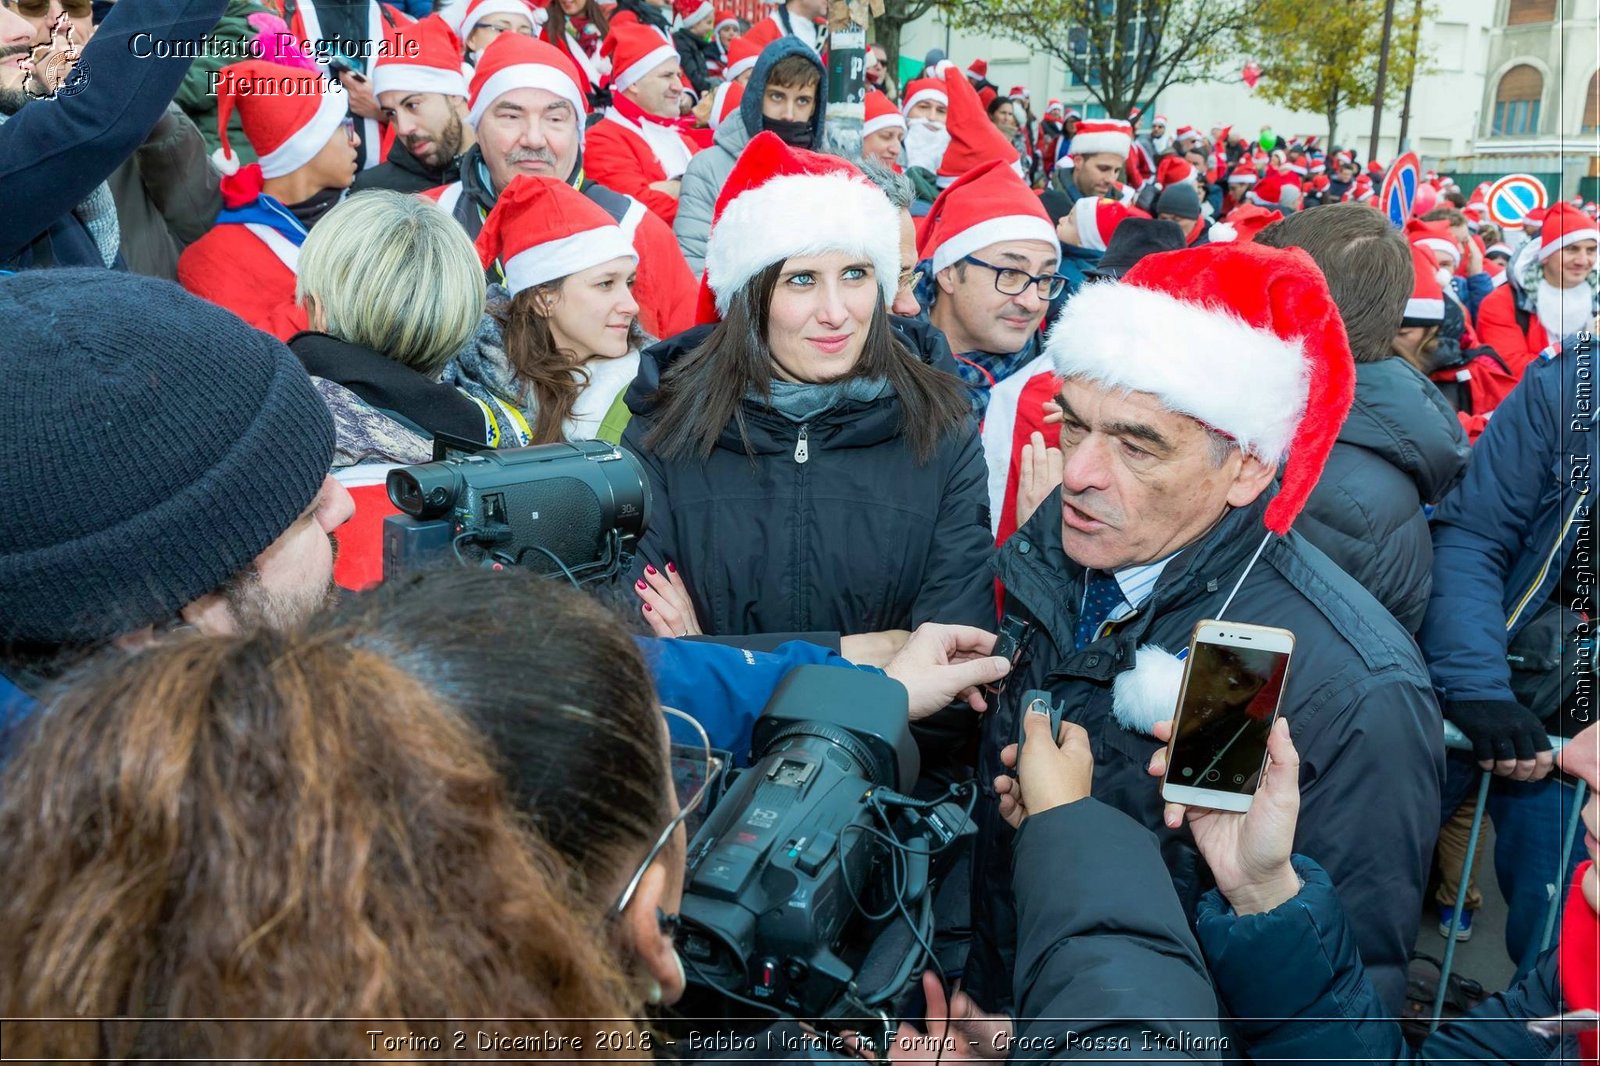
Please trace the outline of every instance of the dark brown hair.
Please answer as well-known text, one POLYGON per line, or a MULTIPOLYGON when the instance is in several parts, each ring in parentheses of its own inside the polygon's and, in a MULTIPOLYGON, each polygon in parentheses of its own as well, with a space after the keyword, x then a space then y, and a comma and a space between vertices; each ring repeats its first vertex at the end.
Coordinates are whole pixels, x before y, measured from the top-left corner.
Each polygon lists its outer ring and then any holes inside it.
POLYGON ((1451 227, 1467 225, 1467 220, 1465 214, 1457 208, 1447 205, 1442 205, 1434 208, 1422 216, 1423 221, 1446 221, 1451 227))
POLYGON ((1393 356, 1392 342, 1400 326, 1414 280, 1409 246, 1401 233, 1380 213, 1361 203, 1338 203, 1296 212, 1260 231, 1255 242, 1278 248, 1298 247, 1307 252, 1323 272, 1345 327, 1354 359, 1359 362, 1376 362, 1393 356))
MULTIPOLYGON (((545 39, 561 48, 568 28, 567 16, 558 0, 551 0, 546 9, 548 17, 545 28, 545 39)), ((607 35, 609 28, 609 21, 597 0, 585 0, 584 16, 597 30, 602 39, 607 35)))
POLYGON ((520 822, 480 735, 394 659, 355 645, 338 628, 302 635, 265 632, 236 638, 173 637, 137 655, 111 651, 34 719, 0 786, 0 866, 11 874, 0 914, 0 1015, 48 1018, 131 1016, 127 1027, 50 1020, 7 1027, 7 1052, 26 1057, 358 1058, 371 1056, 369 1025, 271 1019, 386 1018, 385 1030, 440 1038, 427 1057, 452 1057, 451 1025, 427 1019, 524 1016, 553 1034, 580 1035, 582 1017, 626 1019, 635 1012, 622 975, 594 946, 602 931, 595 908, 569 894, 566 866, 520 822), (261 1018, 258 1022, 137 1024, 138 1018, 261 1018))
MULTIPOLYGON (((557 443, 564 439, 563 428, 589 380, 583 355, 557 347, 548 316, 538 310, 540 302, 559 300, 566 278, 518 291, 506 305, 494 309, 493 315, 502 328, 503 342, 509 363, 518 381, 531 395, 535 415, 531 425, 534 444, 557 443)), ((629 330, 629 346, 639 347, 644 337, 635 319, 629 330)))
POLYGON ((436 690, 449 693, 452 704, 486 736, 516 802, 542 836, 571 864, 585 894, 604 906, 670 819, 663 722, 651 677, 639 649, 618 618, 592 598, 521 569, 499 572, 456 567, 389 581, 349 603, 325 623, 351 632, 353 642, 404 662, 411 673, 436 690))
POLYGON ((775 62, 768 72, 766 87, 803 89, 820 85, 821 77, 817 61, 806 55, 795 54, 782 57, 775 62))
MULTIPOLYGON (((767 340, 772 296, 787 260, 781 260, 763 269, 733 296, 728 312, 700 345, 676 362, 664 376, 646 446, 666 459, 710 456, 723 429, 734 423, 749 450, 743 403, 748 394, 769 398, 774 364, 767 340)), ((901 433, 907 437, 920 461, 927 462, 946 433, 961 426, 969 416, 969 407, 955 378, 917 358, 893 332, 880 291, 860 358, 846 378, 886 378, 901 404, 901 433)))

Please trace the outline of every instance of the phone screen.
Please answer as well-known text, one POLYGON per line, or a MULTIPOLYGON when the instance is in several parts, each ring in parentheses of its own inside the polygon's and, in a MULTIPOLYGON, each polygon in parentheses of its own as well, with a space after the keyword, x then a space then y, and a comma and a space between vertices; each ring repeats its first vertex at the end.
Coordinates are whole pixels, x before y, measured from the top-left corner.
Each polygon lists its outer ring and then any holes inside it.
POLYGON ((1256 790, 1265 755, 1267 739, 1286 675, 1289 653, 1212 643, 1194 644, 1167 779, 1171 784, 1248 795, 1256 790))

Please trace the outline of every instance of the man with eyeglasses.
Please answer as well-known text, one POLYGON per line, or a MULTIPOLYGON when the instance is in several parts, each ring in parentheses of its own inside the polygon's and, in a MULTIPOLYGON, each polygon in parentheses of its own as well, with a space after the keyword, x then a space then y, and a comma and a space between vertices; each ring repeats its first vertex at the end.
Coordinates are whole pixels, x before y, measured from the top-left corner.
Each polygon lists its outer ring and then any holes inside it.
POLYGON ((1051 300, 1062 293, 1068 279, 1059 273, 1061 254, 1056 231, 1045 208, 1012 167, 996 160, 966 172, 938 196, 927 218, 919 253, 928 274, 923 290, 931 299, 929 321, 944 333, 955 356, 958 374, 967 385, 973 413, 980 420, 989 476, 992 529, 1001 534, 1014 527, 1014 505, 1020 473, 1021 452, 1032 431, 1043 428, 1043 404, 1051 396, 1051 367, 1041 351, 1040 328, 1051 300))
POLYGON ((163 114, 190 65, 190 59, 170 57, 194 50, 222 13, 225 0, 191 0, 165 5, 127 4, 114 8, 88 44, 76 39, 67 24, 58 27, 45 45, 38 45, 38 27, 25 14, 46 5, 6 0, 0 4, 0 205, 0 271, 57 266, 119 266, 119 231, 114 202, 104 180, 134 153, 163 114), (160 55, 137 56, 130 42, 139 35, 175 44, 160 55), (59 100, 44 100, 65 85, 68 89, 59 100))

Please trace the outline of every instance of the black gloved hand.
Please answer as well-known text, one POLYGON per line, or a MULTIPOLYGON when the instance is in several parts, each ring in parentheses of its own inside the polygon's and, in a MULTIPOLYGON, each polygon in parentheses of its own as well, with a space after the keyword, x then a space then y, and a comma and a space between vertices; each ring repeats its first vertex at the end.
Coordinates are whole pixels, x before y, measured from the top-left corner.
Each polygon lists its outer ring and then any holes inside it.
POLYGON ((1539 752, 1550 751, 1553 746, 1540 719, 1520 704, 1512 700, 1453 701, 1446 704, 1445 717, 1454 724, 1472 741, 1474 758, 1481 762, 1509 760, 1533 760, 1539 752))

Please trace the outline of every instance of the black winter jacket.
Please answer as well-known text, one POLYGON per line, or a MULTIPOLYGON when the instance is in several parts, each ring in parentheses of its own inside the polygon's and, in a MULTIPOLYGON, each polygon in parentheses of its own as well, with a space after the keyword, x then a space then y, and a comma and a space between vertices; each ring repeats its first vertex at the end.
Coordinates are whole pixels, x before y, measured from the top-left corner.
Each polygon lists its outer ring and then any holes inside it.
POLYGON ((429 167, 418 158, 397 137, 384 161, 376 166, 359 171, 351 187, 352 194, 374 189, 386 189, 408 194, 418 193, 459 180, 461 155, 451 160, 444 169, 436 170, 429 167))
POLYGON ((1214 1060, 1224 1047, 1217 1022, 1217 999, 1187 919, 1165 875, 1155 837, 1125 815, 1090 797, 1027 818, 1017 832, 1012 887, 1018 904, 1019 946, 1015 993, 1019 1006, 1013 1061, 1026 1062, 1073 1060, 1214 1060))
POLYGON ((651 525, 641 541, 635 566, 675 564, 691 587, 699 623, 709 635, 823 631, 851 634, 913 628, 924 620, 993 626, 994 618, 985 464, 975 426, 950 434, 924 466, 900 432, 901 406, 898 397, 842 402, 802 428, 763 405, 747 403, 745 411, 753 456, 747 454, 735 426, 726 427, 711 457, 664 461, 642 444, 657 413, 654 395, 667 368, 702 342, 711 327, 698 327, 647 349, 626 401, 633 416, 621 442, 644 461, 653 493, 651 525), (802 430, 807 443, 803 460, 795 457, 802 430))
POLYGON ((1357 363, 1356 397, 1323 473, 1295 528, 1370 592, 1413 635, 1421 626, 1431 588, 1432 547, 1429 526, 1421 505, 1437 503, 1464 477, 1470 448, 1459 421, 1439 390, 1401 358, 1390 358, 1376 363, 1357 363))
POLYGON ((1298 895, 1271 911, 1239 917, 1214 889, 1200 903, 1196 929, 1220 997, 1234 1019, 1238 1043, 1233 1053, 1258 1062, 1310 1064, 1359 1062, 1482 1063, 1496 1062, 1581 1061, 1575 1036, 1564 1042, 1530 1033, 1526 1022, 1564 1011, 1557 975, 1558 948, 1546 952, 1523 980, 1434 1032, 1415 1051, 1405 1042, 1399 1025, 1374 995, 1332 881, 1316 863, 1297 855, 1292 862, 1304 883, 1298 895))
MULTIPOLYGON (((1330 871, 1350 911, 1357 940, 1383 1001, 1399 1009, 1438 824, 1443 762, 1442 720, 1414 641, 1372 597, 1295 532, 1269 542, 1225 613, 1228 619, 1287 628, 1297 637, 1282 706, 1301 757, 1302 805, 1295 850, 1314 857, 1330 871)), ((988 1010, 1004 1005, 1015 957, 1015 918, 1009 886, 1013 834, 998 815, 991 784, 1002 771, 998 751, 1016 737, 1021 693, 1040 688, 1066 704, 1066 717, 1088 731, 1095 760, 1094 795, 1154 831, 1182 902, 1191 914, 1209 880, 1187 828, 1166 829, 1158 781, 1145 771, 1160 743, 1119 723, 1113 712, 1113 681, 1134 666, 1136 648, 1153 645, 1174 652, 1186 647, 1195 622, 1216 616, 1263 538, 1266 497, 1226 515, 1206 536, 1168 562, 1145 606, 1082 650, 1074 651, 1074 631, 1083 589, 1084 569, 1065 555, 1060 538, 1060 489, 999 550, 995 567, 1006 590, 1005 613, 1033 623, 1033 631, 1002 696, 984 718, 977 779, 988 797, 979 804, 973 892, 974 939, 966 977, 968 988, 988 1010)), ((1095 861, 1090 856, 1064 856, 1062 862, 1095 861)))

